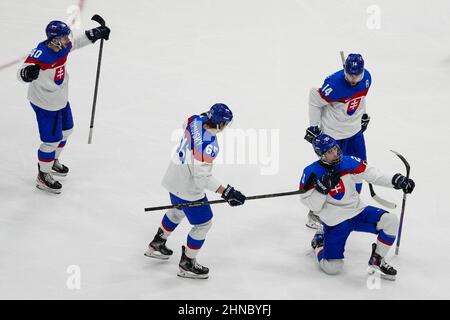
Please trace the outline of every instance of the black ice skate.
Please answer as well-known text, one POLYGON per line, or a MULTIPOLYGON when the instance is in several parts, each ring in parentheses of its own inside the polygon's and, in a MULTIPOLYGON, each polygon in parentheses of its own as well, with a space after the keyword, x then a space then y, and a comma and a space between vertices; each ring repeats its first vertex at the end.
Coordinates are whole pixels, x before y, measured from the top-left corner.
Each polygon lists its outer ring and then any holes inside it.
POLYGON ((317 248, 322 247, 323 247, 324 240, 324 236, 323 232, 319 231, 314 235, 314 236, 311 242, 311 245, 314 250, 317 248))
POLYGON ((396 276, 397 272, 393 267, 386 263, 384 259, 380 255, 375 252, 377 246, 375 242, 372 245, 372 254, 369 260, 368 265, 369 263, 368 272, 371 276, 372 275, 376 273, 380 274, 381 278, 389 280, 394 281, 396 276))
POLYGON ((160 228, 159 227, 157 233, 152 241, 148 246, 148 250, 143 254, 147 256, 158 259, 165 260, 169 259, 173 252, 172 250, 166 247, 166 243, 167 239, 162 239, 163 232, 164 231, 160 228))
POLYGON ((45 173, 41 171, 40 170, 39 163, 38 166, 39 172, 36 181, 36 187, 39 189, 49 192, 58 194, 62 192, 62 187, 61 183, 55 180, 54 179, 51 173, 45 173))
POLYGON ((209 276, 209 270, 208 268, 201 265, 196 262, 196 259, 192 259, 188 258, 185 254, 185 246, 182 246, 182 256, 179 265, 179 269, 178 276, 186 278, 199 279, 207 279, 209 276))
POLYGON ((67 176, 69 169, 68 167, 60 163, 58 159, 55 159, 52 168, 52 174, 59 176, 67 176))

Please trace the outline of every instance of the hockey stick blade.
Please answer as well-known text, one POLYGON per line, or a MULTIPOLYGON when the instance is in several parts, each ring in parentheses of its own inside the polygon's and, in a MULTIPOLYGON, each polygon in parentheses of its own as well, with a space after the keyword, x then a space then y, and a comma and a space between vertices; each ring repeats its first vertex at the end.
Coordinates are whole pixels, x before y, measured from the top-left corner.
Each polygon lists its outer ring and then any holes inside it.
POLYGON ((343 66, 345 65, 345 56, 343 51, 340 51, 340 54, 343 66))
POLYGON ((386 207, 390 209, 394 209, 398 206, 394 203, 383 199, 376 194, 373 188, 373 185, 369 183, 369 188, 371 196, 374 200, 385 207, 386 207))
POLYGON ((97 22, 101 25, 104 26, 105 26, 106 22, 105 24, 105 21, 100 15, 96 14, 90 19, 97 22))
POLYGON ((407 160, 399 153, 393 150, 389 150, 399 157, 404 164, 406 168, 406 177, 409 178, 410 170, 410 166, 407 160))

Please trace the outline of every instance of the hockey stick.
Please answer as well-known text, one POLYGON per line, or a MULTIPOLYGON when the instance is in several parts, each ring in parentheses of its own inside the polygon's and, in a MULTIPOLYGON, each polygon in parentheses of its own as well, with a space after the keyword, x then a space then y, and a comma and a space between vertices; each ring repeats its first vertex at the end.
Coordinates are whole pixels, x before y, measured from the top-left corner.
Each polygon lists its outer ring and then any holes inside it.
MULTIPOLYGON (((92 111, 90 123, 90 129, 89 133, 88 144, 91 144, 92 140, 93 130, 94 125, 95 111, 97 99, 98 87, 100 72, 101 63, 102 57, 103 45, 104 39, 101 39, 99 52, 97 68, 96 79, 94 94, 92 111)), ((102 26, 105 26, 105 22, 103 18, 97 14, 96 14, 90 19, 97 22, 102 26)))
MULTIPOLYGON (((222 203, 226 203, 227 201, 223 199, 222 200, 218 200, 198 202, 194 202, 183 204, 154 207, 145 208, 145 212, 152 211, 164 210, 169 209, 181 209, 187 207, 193 207, 206 205, 222 203)), ((295 190, 297 191, 286 192, 280 193, 266 194, 246 197, 246 200, 253 200, 258 199, 278 197, 296 195, 303 193, 305 191, 299 190, 295 190)))
MULTIPOLYGON (((395 203, 388 201, 379 197, 375 192, 372 184, 370 183, 368 183, 371 197, 377 202, 383 206, 391 209, 395 209, 397 206, 395 203)), ((340 51, 341 60, 344 68, 345 68, 345 56, 343 51, 340 51)))
MULTIPOLYGON (((403 194, 402 207, 400 221, 398 232, 396 247, 395 254, 398 255, 399 253, 399 249, 401 237, 404 215, 406 203, 406 199, 407 195, 405 191, 403 194)), ((394 154, 398 156, 404 164, 406 168, 406 176, 407 180, 409 178, 410 170, 410 166, 406 159, 400 154, 397 152, 393 150, 390 151, 394 153, 394 154)))

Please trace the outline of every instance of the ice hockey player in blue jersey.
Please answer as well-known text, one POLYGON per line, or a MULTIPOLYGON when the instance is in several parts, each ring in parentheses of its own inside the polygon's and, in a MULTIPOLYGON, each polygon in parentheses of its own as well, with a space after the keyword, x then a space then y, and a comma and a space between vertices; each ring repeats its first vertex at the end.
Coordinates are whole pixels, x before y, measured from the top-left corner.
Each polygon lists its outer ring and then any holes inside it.
POLYGON ((68 86, 69 76, 66 70, 66 61, 69 53, 74 50, 83 47, 100 39, 108 40, 110 32, 109 27, 101 26, 87 31, 73 40, 71 30, 67 24, 61 21, 53 20, 46 26, 46 33, 47 39, 39 44, 29 55, 18 71, 18 79, 22 82, 29 83, 28 92, 28 99, 36 115, 41 143, 38 152, 38 173, 36 185, 39 189, 55 193, 61 193, 62 187, 61 183, 53 178, 53 175, 66 176, 69 170, 67 166, 60 163, 59 157, 66 143, 68 137, 73 131, 73 121, 71 109, 68 99, 68 86))
MULTIPOLYGON (((213 162, 219 151, 216 135, 227 127, 234 117, 231 111, 225 104, 219 103, 213 105, 208 112, 192 116, 183 124, 184 133, 179 146, 170 163, 163 179, 162 184, 169 193, 172 205, 208 201, 205 189, 220 194, 232 207, 244 204, 246 197, 240 192, 229 185, 225 188, 212 174, 213 162)), ((186 216, 192 228, 187 237, 187 246, 182 246, 182 252, 178 276, 187 278, 204 279, 209 278, 209 269, 197 263, 196 256, 203 245, 208 231, 211 227, 213 214, 210 205, 202 205, 170 210, 165 214, 154 238, 150 243, 145 255, 149 257, 166 260, 172 255, 173 251, 166 247, 166 241, 169 236, 186 216)))
POLYGON ((340 272, 343 266, 345 245, 350 233, 356 231, 377 234, 377 242, 372 244, 372 252, 368 262, 369 266, 368 270, 370 274, 379 273, 383 279, 395 280, 397 272, 392 266, 388 265, 384 259, 395 240, 398 226, 398 220, 397 216, 377 207, 369 206, 362 202, 355 184, 364 180, 373 184, 402 190, 407 193, 411 193, 415 186, 414 181, 398 173, 392 176, 384 174, 377 169, 368 165, 366 161, 353 156, 343 156, 338 143, 331 137, 325 134, 319 134, 312 142, 315 153, 319 156, 319 160, 306 167, 303 172, 299 187, 301 191, 300 199, 314 214, 318 215, 323 224, 323 230, 317 231, 311 243, 315 251, 320 268, 327 274, 336 274, 340 272))
MULTIPOLYGON (((305 139, 311 143, 314 137, 321 133, 329 135, 335 139, 339 145, 344 155, 354 156, 363 160, 367 160, 365 142, 363 133, 367 128, 370 118, 366 112, 366 103, 365 99, 372 82, 371 76, 368 70, 364 68, 364 61, 361 55, 352 53, 348 55, 343 69, 327 77, 320 89, 313 88, 310 90, 309 103, 309 126, 306 130, 305 139)), ((313 228, 320 228, 320 222, 309 212, 307 226, 313 228)), ((362 184, 357 183, 357 192, 361 192, 362 184)))

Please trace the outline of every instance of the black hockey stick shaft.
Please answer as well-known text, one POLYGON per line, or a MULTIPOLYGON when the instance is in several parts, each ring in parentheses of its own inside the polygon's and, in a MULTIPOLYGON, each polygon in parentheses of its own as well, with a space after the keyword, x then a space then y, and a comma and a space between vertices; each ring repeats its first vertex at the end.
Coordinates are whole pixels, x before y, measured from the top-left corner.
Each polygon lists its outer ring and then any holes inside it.
MULTIPOLYGON (((403 194, 402 206, 400 219, 399 230, 398 228, 396 247, 395 254, 397 255, 399 254, 399 250, 401 238, 403 223, 405 211, 406 201, 407 195, 405 191, 403 194)), ((399 157, 404 164, 406 168, 406 178, 409 178, 410 172, 410 166, 408 162, 402 155, 395 151, 391 150, 391 151, 399 157)))
MULTIPOLYGON (((218 200, 199 202, 194 202, 183 204, 154 207, 145 208, 145 212, 172 209, 181 209, 187 207, 193 207, 207 205, 222 203, 226 203, 227 201, 223 199, 218 200)), ((295 191, 278 193, 268 194, 259 195, 246 197, 246 201, 249 200, 254 200, 259 199, 279 197, 286 196, 297 195, 302 193, 305 191, 297 190, 295 191)))
MULTIPOLYGON (((94 124, 95 115, 97 99, 98 89, 98 85, 99 81, 101 64, 103 48, 104 39, 101 39, 98 60, 96 76, 95 88, 94 93, 92 110, 90 124, 90 129, 89 133, 88 144, 92 144, 92 139, 94 124)), ((105 27, 105 23, 104 19, 97 14, 96 14, 90 19, 97 22, 101 25, 105 27)))

